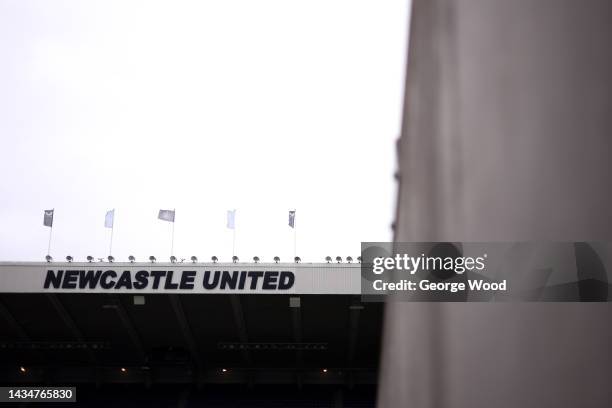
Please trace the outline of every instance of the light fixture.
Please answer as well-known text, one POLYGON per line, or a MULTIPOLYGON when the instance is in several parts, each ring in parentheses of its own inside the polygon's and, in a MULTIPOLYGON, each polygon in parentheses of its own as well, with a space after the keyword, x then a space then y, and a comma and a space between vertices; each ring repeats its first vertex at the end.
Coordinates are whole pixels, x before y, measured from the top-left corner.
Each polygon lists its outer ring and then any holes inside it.
POLYGON ((353 259, 351 256, 348 256, 346 259, 347 262, 350 263, 354 260, 353 259))
POLYGON ((25 374, 27 371, 27 370, 24 366, 20 366, 19 369, 20 372, 25 374))
POLYGON ((342 258, 339 256, 337 256, 336 259, 337 263, 341 263, 342 262, 342 258))
POLYGON ((172 255, 170 258, 171 263, 176 263, 177 259, 176 257, 172 255))
POLYGON ((156 260, 155 256, 150 256, 149 259, 153 264, 154 262, 155 264, 156 260))
POLYGON ((52 262, 53 260, 53 259, 50 255, 46 255, 45 259, 46 259, 47 262, 52 262))
POLYGON ((301 258, 297 256, 294 258, 294 262, 296 263, 300 263, 301 262, 301 258))
POLYGON ((227 373, 228 370, 226 368, 222 368, 221 371, 223 373, 227 373))
POLYGON ((279 263, 280 262, 280 258, 277 256, 275 256, 274 259, 275 263, 279 263))
POLYGON ((128 370, 124 367, 121 367, 120 370, 122 373, 126 373, 127 371, 128 370))
POLYGON ((71 262, 73 261, 73 257, 69 255, 67 256, 66 257, 66 261, 70 263, 71 262))
POLYGON ((86 258, 88 262, 91 262, 89 263, 93 262, 94 258, 92 257, 94 256, 88 255, 86 258))
POLYGON ((233 263, 237 263, 239 260, 238 256, 234 256, 236 255, 232 256, 232 259, 233 263))
POLYGON ((212 256, 211 259, 213 262, 213 263, 217 263, 218 259, 216 256, 212 256))
POLYGON ((322 371, 323 373, 327 373, 328 371, 328 369, 327 368, 323 368, 322 371))
POLYGON ((358 255, 357 260, 360 264, 362 262, 362 258, 363 257, 359 256, 358 255))
POLYGON ((110 254, 107 258, 110 263, 114 262, 114 257, 111 255, 110 254))
POLYGON ((135 258, 133 255, 129 255, 128 260, 132 263, 134 263, 136 259, 135 258))
POLYGON ((329 256, 328 256, 324 259, 328 262, 326 263, 330 263, 332 260, 333 259, 329 256))
POLYGON ((198 260, 196 256, 191 256, 191 261, 194 263, 196 263, 198 260))
POLYGON ((261 259, 257 256, 254 256, 253 259, 254 263, 258 263, 260 260, 261 259))

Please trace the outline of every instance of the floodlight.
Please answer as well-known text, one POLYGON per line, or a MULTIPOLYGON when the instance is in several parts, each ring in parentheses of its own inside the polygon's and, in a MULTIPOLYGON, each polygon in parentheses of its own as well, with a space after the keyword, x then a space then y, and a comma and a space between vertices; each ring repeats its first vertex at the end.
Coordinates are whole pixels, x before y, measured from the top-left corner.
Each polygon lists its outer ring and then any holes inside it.
POLYGON ((360 256, 358 256, 357 259, 360 264, 362 261, 362 257, 360 256))
POLYGON ((297 256, 294 258, 294 262, 296 263, 300 263, 301 262, 301 258, 297 256))
POLYGON ((351 256, 348 256, 346 259, 347 262, 350 263, 354 260, 353 259, 351 256))
POLYGON ((135 258, 133 255, 130 255, 128 258, 128 260, 132 263, 134 263, 136 259, 135 258))
POLYGON ((88 262, 91 262, 89 263, 93 262, 94 258, 90 255, 89 254, 86 258, 88 262))
POLYGON ((198 260, 196 256, 191 256, 191 261, 194 263, 196 263, 198 260))
POLYGON ((107 257, 107 258, 110 263, 114 262, 114 257, 110 255, 107 257))
POLYGON ((50 255, 46 255, 45 259, 46 259, 47 262, 52 262, 53 260, 53 259, 50 255))
POLYGON ((73 261, 73 257, 69 255, 67 257, 66 255, 66 260, 67 262, 71 262, 73 261))
POLYGON ((328 256, 324 259, 328 262, 326 263, 330 263, 332 260, 333 259, 329 256, 328 256))
POLYGON ((280 258, 277 256, 275 256, 274 259, 275 263, 279 263, 280 262, 280 258))
POLYGON ((156 260, 155 256, 150 256, 149 259, 153 264, 154 262, 155 264, 156 260))
POLYGON ((218 259, 216 256, 212 256, 211 259, 213 262, 213 263, 217 263, 218 259))
POLYGON ((234 256, 236 255, 232 256, 232 259, 233 263, 237 263, 239 260, 238 256, 234 256))
POLYGON ((342 258, 339 256, 337 256, 336 259, 337 262, 340 263, 342 262, 342 258))
POLYGON ((254 256, 253 259, 254 263, 258 263, 260 260, 261 259, 257 256, 254 256))
POLYGON ((176 257, 172 255, 170 258, 171 263, 176 263, 177 259, 176 257))

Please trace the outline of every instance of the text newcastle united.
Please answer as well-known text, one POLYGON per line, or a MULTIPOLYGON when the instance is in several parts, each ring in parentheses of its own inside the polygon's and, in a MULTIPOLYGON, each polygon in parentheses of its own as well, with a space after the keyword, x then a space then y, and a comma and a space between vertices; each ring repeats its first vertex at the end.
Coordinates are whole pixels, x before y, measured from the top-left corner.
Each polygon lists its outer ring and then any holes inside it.
POLYGON ((65 270, 48 270, 44 282, 44 289, 100 289, 110 290, 114 289, 141 290, 145 289, 186 290, 194 289, 196 285, 206 290, 290 290, 295 284, 295 273, 288 271, 204 271, 202 277, 198 280, 198 273, 193 270, 174 271, 170 270, 149 270, 131 271, 67 269, 65 270))

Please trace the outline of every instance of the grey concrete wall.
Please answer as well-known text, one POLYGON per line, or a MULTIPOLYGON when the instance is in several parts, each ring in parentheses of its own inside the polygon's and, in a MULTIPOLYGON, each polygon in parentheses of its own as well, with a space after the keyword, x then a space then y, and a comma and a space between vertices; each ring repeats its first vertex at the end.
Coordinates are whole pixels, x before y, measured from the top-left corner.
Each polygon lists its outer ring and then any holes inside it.
MULTIPOLYGON (((396 241, 547 241, 612 240, 612 0, 414 0, 407 72, 404 119, 399 149, 400 173, 396 241)), ((379 396, 379 407, 612 407, 612 304, 437 304, 391 303, 387 305, 379 396)))

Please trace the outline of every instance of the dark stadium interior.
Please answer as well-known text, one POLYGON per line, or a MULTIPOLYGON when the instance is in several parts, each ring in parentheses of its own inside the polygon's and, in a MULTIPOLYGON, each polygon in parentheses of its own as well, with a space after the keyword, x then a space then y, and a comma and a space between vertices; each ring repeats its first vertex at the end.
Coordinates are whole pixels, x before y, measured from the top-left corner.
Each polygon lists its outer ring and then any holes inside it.
POLYGON ((290 406, 301 407, 346 406, 364 407, 374 405, 382 326, 383 304, 362 302, 360 296, 324 295, 300 295, 298 304, 291 304, 289 295, 144 295, 145 305, 136 305, 134 295, 82 294, 0 294, 0 345, 1 383, 20 385, 72 385, 77 387, 78 402, 102 407, 106 398, 151 406, 155 401, 160 406, 197 406, 204 403, 208 406, 290 406), (257 400, 266 400, 265 404, 257 405, 257 400))

